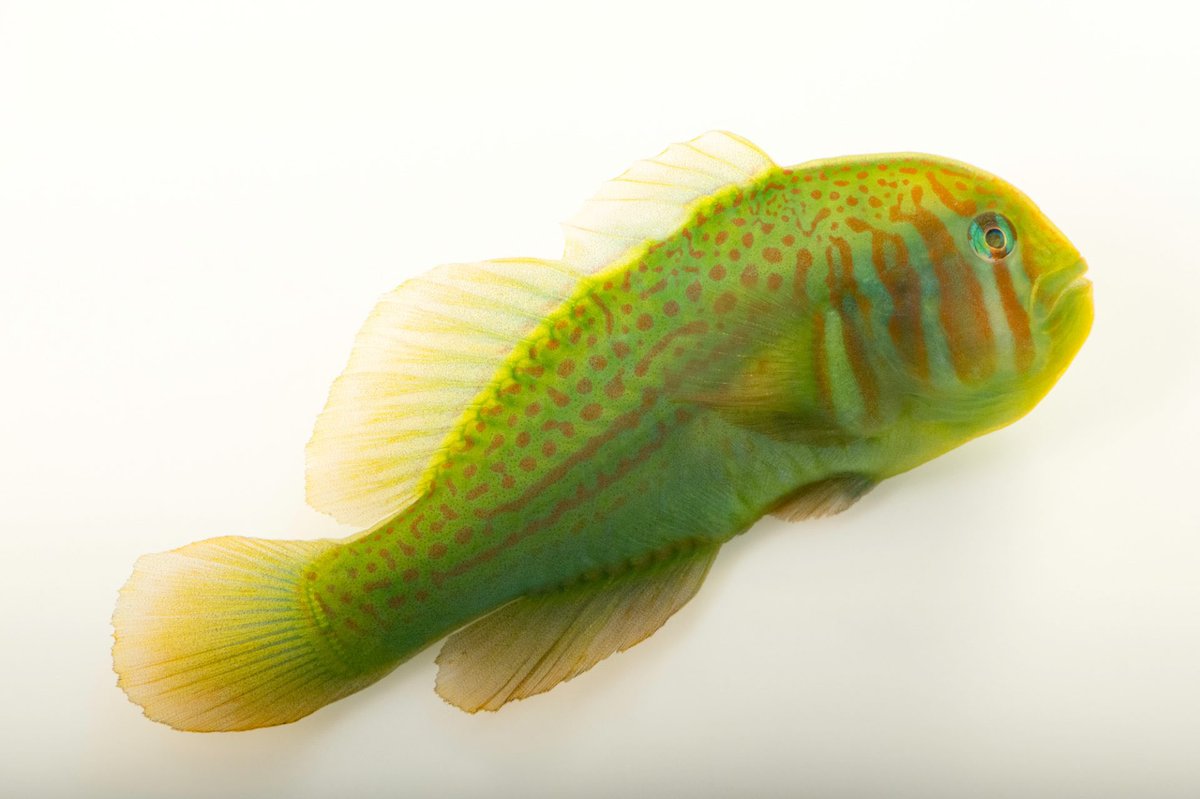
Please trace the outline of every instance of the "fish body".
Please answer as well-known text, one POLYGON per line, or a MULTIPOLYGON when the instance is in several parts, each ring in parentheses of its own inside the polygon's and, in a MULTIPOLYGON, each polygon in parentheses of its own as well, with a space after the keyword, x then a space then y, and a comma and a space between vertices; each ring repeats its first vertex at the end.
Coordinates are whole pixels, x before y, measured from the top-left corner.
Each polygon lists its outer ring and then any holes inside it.
POLYGON ((141 560, 114 615, 116 667, 123 686, 151 717, 185 729, 240 729, 290 721, 378 679, 411 655, 454 632, 439 656, 438 692, 471 712, 541 692, 648 636, 695 593, 721 545, 769 512, 795 519, 842 511, 878 483, 1026 414, 1054 384, 1086 337, 1091 320, 1090 288, 1079 253, 1027 198, 996 177, 948 159, 908 154, 841 158, 782 169, 737 136, 715 133, 669 149, 607 185, 567 227, 568 246, 562 261, 511 260, 442 267, 386 297, 366 325, 309 444, 309 496, 314 505, 367 529, 345 541, 299 542, 217 539, 141 560), (235 574, 232 604, 202 598, 203 585, 227 586, 235 574), (237 628, 199 645, 198 635, 223 617, 237 628))

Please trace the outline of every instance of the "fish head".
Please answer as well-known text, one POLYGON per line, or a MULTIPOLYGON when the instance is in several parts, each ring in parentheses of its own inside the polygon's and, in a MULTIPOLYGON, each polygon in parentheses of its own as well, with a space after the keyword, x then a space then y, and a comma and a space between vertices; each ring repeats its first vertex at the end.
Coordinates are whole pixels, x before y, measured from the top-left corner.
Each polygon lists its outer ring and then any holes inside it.
POLYGON ((1089 333, 1093 316, 1092 290, 1085 259, 1060 229, 1022 192, 1004 180, 969 165, 933 156, 898 157, 890 171, 901 180, 879 180, 880 191, 888 193, 881 209, 895 234, 905 239, 913 266, 921 276, 920 315, 929 346, 919 354, 928 360, 924 419, 945 425, 949 437, 960 442, 1006 425, 1028 413, 1046 394, 1069 365, 1089 333))
POLYGON ((1087 263, 1075 246, 1032 200, 1012 185, 989 174, 976 181, 976 213, 970 217, 958 239, 963 258, 974 260, 973 268, 991 272, 995 301, 1005 317, 1005 325, 995 325, 1004 335, 1008 356, 997 366, 998 374, 992 386, 1005 402, 1002 423, 1008 423, 1028 412, 1041 400, 1068 367, 1089 334, 1093 318, 1092 283, 1086 278, 1087 263))

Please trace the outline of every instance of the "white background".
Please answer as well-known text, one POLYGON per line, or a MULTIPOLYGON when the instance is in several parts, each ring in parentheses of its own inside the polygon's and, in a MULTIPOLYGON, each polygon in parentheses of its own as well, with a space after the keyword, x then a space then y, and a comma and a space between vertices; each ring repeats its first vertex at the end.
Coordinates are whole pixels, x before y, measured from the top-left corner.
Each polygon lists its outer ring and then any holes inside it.
POLYGON ((384 796, 1194 797, 1200 793, 1200 513, 1196 505, 1200 376, 1196 17, 1179 5, 1081 3, 703 3, 414 4, 0 2, 0 794, 17 797, 384 796), (1064 380, 1029 418, 884 485, 845 516, 795 527, 768 520, 725 548, 699 597, 650 641, 545 696, 474 718, 443 704, 432 691, 434 649, 421 654, 382 683, 295 725, 247 734, 185 735, 146 721, 115 686, 108 651, 113 600, 137 555, 224 533, 292 537, 349 534, 303 503, 303 446, 358 326, 379 294, 438 262, 560 252, 559 221, 627 163, 717 126, 745 134, 783 164, 852 153, 915 149, 964 159, 1007 178, 1030 194, 1088 258, 1095 285, 1096 329, 1064 380))

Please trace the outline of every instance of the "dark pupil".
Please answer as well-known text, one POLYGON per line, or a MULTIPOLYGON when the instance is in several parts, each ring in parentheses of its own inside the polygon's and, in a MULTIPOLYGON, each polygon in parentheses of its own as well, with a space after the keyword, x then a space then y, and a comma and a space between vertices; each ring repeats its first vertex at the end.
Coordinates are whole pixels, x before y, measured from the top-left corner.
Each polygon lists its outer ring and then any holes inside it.
POLYGON ((994 227, 987 230, 985 234, 985 240, 987 244, 991 249, 998 250, 1004 249, 1006 242, 1006 237, 1003 231, 994 227))

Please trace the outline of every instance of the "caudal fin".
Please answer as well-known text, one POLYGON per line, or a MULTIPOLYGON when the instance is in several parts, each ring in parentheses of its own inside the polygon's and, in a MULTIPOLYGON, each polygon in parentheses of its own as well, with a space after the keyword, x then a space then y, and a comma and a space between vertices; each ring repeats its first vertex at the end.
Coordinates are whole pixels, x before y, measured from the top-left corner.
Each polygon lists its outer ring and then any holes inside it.
POLYGON ((307 563, 337 544, 330 541, 278 541, 226 536, 197 542, 172 551, 140 557, 120 594, 113 618, 114 636, 113 659, 119 685, 149 718, 184 731, 243 730, 292 722, 375 681, 382 674, 357 674, 336 656, 315 619, 303 585, 307 563))

